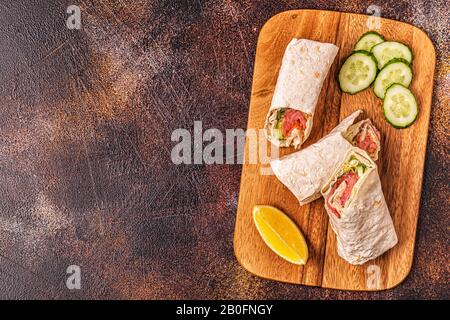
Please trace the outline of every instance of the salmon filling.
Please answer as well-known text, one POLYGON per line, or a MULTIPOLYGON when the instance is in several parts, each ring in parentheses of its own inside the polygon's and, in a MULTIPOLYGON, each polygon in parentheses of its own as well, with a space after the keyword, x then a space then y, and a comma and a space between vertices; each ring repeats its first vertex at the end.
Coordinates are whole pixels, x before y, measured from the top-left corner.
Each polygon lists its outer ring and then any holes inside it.
POLYGON ((304 136, 304 133, 307 127, 308 114, 302 112, 298 110, 287 108, 283 108, 279 109, 273 110, 269 117, 268 122, 268 126, 270 131, 270 135, 277 140, 282 141, 287 146, 293 144, 296 148, 302 144, 304 136))
POLYGON ((337 179, 332 188, 330 192, 326 201, 329 208, 336 216, 336 217, 340 218, 340 213, 336 207, 343 208, 350 197, 352 190, 359 178, 358 174, 354 172, 348 172, 337 179), (333 205, 337 203, 337 206, 333 205))
POLYGON ((348 131, 349 132, 346 138, 355 146, 365 151, 370 155, 372 159, 378 159, 378 153, 381 137, 380 132, 376 128, 370 121, 364 121, 361 125, 358 123, 350 127, 348 131))
POLYGON ((338 172, 334 181, 330 186, 330 190, 325 199, 327 208, 338 218, 341 218, 341 212, 351 197, 353 189, 359 180, 365 173, 368 167, 358 159, 352 156, 348 161, 344 163, 338 172))
POLYGON ((360 130, 356 136, 354 140, 357 147, 366 151, 370 156, 376 153, 378 148, 378 144, 381 138, 380 132, 373 126, 368 122, 367 122, 362 125, 360 130))
POLYGON ((303 132, 306 128, 306 121, 307 121, 305 116, 304 113, 298 110, 291 109, 287 109, 284 114, 284 118, 282 120, 282 131, 284 136, 288 136, 291 132, 293 129, 297 129, 303 132))

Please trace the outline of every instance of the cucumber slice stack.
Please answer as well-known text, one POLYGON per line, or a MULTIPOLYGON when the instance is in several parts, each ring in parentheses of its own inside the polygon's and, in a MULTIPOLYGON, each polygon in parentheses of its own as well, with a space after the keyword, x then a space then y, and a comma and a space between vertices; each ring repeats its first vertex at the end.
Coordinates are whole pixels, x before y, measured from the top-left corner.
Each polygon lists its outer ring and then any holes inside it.
POLYGON ((390 124, 397 128, 405 128, 409 126, 414 122, 417 117, 418 113, 418 107, 417 102, 414 96, 411 91, 407 88, 399 84, 394 84, 390 86, 386 92, 385 98, 383 102, 383 108, 385 117, 390 124))
POLYGON ((404 44, 394 41, 385 41, 384 37, 376 32, 370 31, 363 34, 356 43, 352 54, 346 59, 339 72, 338 80, 341 90, 346 93, 354 94, 368 88, 373 82, 374 86, 373 89, 375 94, 378 98, 383 99, 383 108, 385 117, 390 124, 397 128, 405 128, 411 125, 417 117, 418 113, 418 107, 417 102, 413 94, 408 88, 412 80, 413 75, 411 65, 413 57, 411 49, 404 44))
POLYGON ((377 72, 377 63, 372 54, 369 52, 361 50, 353 53, 348 57, 342 66, 339 73, 339 84, 342 91, 350 94, 354 94, 368 88, 375 79, 377 72))

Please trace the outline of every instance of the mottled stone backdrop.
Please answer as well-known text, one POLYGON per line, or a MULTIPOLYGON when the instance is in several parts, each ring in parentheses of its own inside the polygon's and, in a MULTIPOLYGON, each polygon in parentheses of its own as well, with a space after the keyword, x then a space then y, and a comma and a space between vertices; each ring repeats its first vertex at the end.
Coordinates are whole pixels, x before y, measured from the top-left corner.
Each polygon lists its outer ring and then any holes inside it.
POLYGON ((104 0, 100 1, 0 0, 0 298, 143 298, 166 299, 193 298, 330 299, 347 298, 449 298, 449 129, 449 5, 447 1, 230 1, 104 0), (246 128, 253 67, 258 33, 265 21, 275 14, 288 9, 313 8, 365 13, 370 4, 379 5, 382 16, 411 23, 426 31, 436 46, 438 58, 422 200, 414 264, 410 275, 403 284, 392 290, 376 293, 343 292, 283 284, 254 277, 240 266, 233 255, 232 241, 241 169, 240 165, 173 165, 170 158, 172 131, 177 128, 193 129, 193 121, 201 119, 204 128, 246 128), (66 268, 70 265, 80 265, 82 275, 81 290, 66 289, 66 268), (71 3, 81 7, 81 31, 66 28, 67 8, 71 3))

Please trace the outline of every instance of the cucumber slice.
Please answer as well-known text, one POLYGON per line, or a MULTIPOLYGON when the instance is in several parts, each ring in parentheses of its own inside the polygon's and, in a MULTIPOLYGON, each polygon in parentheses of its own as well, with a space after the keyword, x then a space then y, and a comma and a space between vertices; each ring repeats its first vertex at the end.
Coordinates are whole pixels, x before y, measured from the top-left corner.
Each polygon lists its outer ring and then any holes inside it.
POLYGON ((356 169, 356 171, 359 177, 363 176, 364 172, 364 170, 363 166, 357 166, 356 169))
POLYGON ((418 113, 418 107, 417 102, 414 96, 411 91, 407 88, 400 84, 393 84, 388 88, 386 92, 385 97, 383 104, 383 108, 385 117, 390 124, 396 128, 405 128, 409 126, 416 120, 418 113))
POLYGON ((412 78, 412 71, 409 65, 406 60, 400 59, 393 59, 384 66, 378 74, 375 80, 374 85, 374 92, 377 97, 384 99, 386 90, 393 84, 397 83, 409 88, 412 78))
POLYGON ((374 31, 370 31, 363 34, 358 41, 355 46, 354 51, 362 50, 369 51, 376 45, 385 41, 384 37, 378 33, 374 31))
MULTIPOLYGON (((278 122, 280 122, 280 121, 284 116, 286 109, 284 108, 280 109, 279 109, 277 114, 276 119, 278 122)), ((277 123, 277 127, 279 124, 279 123, 277 123)))
POLYGON ((395 58, 400 58, 405 60, 410 64, 412 60, 412 53, 409 47, 399 42, 387 41, 388 42, 383 42, 374 46, 371 51, 375 57, 378 62, 378 69, 382 69, 389 61, 395 58))
POLYGON ((277 128, 276 128, 274 129, 273 130, 273 135, 276 139, 280 140, 284 140, 284 137, 281 129, 277 128))
POLYGON ((284 138, 283 133, 281 128, 283 117, 284 119, 284 114, 286 110, 287 109, 281 109, 278 111, 277 118, 277 122, 274 129, 273 130, 273 135, 276 139, 280 140, 284 140, 284 138))
POLYGON ((352 53, 346 60, 340 69, 338 78, 340 87, 342 91, 350 94, 354 94, 368 88, 375 79, 377 72, 377 64, 375 59, 371 53, 366 51, 360 50, 352 53))

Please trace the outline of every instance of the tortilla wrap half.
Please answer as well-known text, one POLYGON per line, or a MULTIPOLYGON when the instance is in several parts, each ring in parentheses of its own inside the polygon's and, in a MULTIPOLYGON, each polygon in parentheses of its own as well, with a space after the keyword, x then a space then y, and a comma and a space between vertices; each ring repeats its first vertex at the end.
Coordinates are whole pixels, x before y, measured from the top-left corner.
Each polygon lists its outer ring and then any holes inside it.
POLYGON ((293 146, 298 149, 307 138, 312 130, 314 112, 324 80, 327 75, 337 53, 339 48, 333 44, 320 42, 304 39, 294 39, 287 45, 282 61, 270 108, 266 118, 264 130, 267 138, 270 142, 279 147, 286 147, 293 146))
POLYGON ((346 118, 327 135, 315 143, 306 148, 270 162, 272 170, 280 181, 295 195, 301 206, 321 197, 320 190, 344 158, 348 150, 352 149, 352 144, 343 137, 353 126, 360 128, 359 123, 353 124, 358 117, 363 113, 359 109, 346 118))
POLYGON ((366 152, 355 147, 348 151, 344 159, 332 176, 322 189, 322 194, 325 200, 325 208, 328 214, 332 228, 337 236, 337 248, 339 256, 354 265, 360 265, 379 256, 397 244, 398 240, 390 214, 383 193, 376 165, 366 152))

